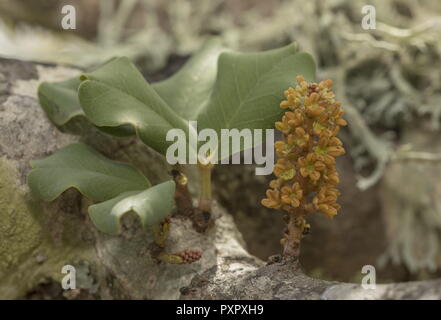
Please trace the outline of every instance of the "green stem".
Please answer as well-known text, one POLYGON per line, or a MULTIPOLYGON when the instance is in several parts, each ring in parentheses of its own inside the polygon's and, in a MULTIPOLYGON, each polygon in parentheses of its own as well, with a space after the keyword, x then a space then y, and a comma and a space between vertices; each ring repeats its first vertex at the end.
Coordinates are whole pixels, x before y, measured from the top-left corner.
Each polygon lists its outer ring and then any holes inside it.
POLYGON ((213 165, 212 164, 204 165, 199 163, 200 179, 200 190, 199 209, 203 212, 211 212, 212 192, 211 177, 211 173, 213 165))

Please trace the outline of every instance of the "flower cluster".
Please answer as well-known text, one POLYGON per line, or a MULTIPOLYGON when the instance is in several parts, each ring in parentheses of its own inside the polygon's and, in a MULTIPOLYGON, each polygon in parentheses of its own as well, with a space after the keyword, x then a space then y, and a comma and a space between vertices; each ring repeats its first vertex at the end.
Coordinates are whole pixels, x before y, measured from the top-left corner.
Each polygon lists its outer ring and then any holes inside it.
POLYGON ((193 263, 197 261, 202 257, 202 253, 200 251, 187 249, 182 251, 170 254, 168 253, 162 252, 157 256, 157 260, 167 263, 172 264, 189 264, 193 263))
POLYGON ((182 264, 190 264, 194 262, 199 260, 201 258, 202 254, 200 251, 196 250, 185 250, 180 252, 175 254, 175 255, 179 256, 182 260, 182 264))
POLYGON ((335 158, 345 153, 341 140, 336 137, 341 126, 348 125, 342 117, 344 112, 341 108, 341 104, 335 100, 331 80, 326 80, 319 83, 308 84, 302 76, 297 76, 298 85, 285 91, 285 99, 279 106, 286 111, 281 120, 275 124, 277 130, 283 133, 283 139, 274 143, 278 159, 273 172, 277 179, 270 181, 270 188, 266 193, 267 198, 262 200, 262 204, 268 208, 281 209, 294 214, 298 213, 303 216, 310 212, 319 211, 331 218, 336 215, 340 207, 337 203, 339 192, 335 187, 339 182, 339 177, 335 164, 335 158))

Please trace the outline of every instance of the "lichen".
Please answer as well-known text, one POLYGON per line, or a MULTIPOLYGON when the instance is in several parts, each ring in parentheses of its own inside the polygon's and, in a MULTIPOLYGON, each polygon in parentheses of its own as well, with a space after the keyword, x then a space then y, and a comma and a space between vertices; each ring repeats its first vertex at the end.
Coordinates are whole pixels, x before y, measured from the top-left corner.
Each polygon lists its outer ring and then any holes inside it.
POLYGON ((9 269, 15 266, 20 262, 20 258, 30 252, 41 244, 43 240, 42 230, 36 220, 36 214, 38 210, 38 206, 29 202, 25 193, 18 186, 15 178, 17 173, 13 166, 8 163, 6 159, 0 159, 0 218, 2 222, 0 225, 0 276, 9 269))
POLYGON ((63 219, 57 227, 61 227, 62 235, 58 244, 51 232, 51 224, 48 224, 48 220, 53 218, 53 214, 62 215, 59 211, 50 213, 33 200, 24 186, 20 185, 17 170, 14 162, 2 157, 0 161, 0 218, 2 222, 0 226, 0 299, 12 299, 23 296, 33 287, 46 278, 51 278, 59 282, 64 275, 60 269, 67 264, 74 264, 78 261, 94 261, 94 252, 93 245, 84 242, 81 238, 79 219, 63 219))

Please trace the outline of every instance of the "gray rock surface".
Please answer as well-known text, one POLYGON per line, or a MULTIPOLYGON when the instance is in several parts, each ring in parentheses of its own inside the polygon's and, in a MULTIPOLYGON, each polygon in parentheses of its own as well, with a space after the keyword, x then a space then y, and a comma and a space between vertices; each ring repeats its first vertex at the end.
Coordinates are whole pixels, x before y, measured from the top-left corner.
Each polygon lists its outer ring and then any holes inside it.
POLYGON ((225 257, 220 266, 211 268, 204 273, 193 278, 190 286, 182 291, 181 299, 246 299, 251 300, 270 299, 293 300, 297 299, 308 300, 363 300, 402 299, 423 299, 436 300, 441 299, 441 280, 434 280, 387 284, 378 284, 373 288, 365 288, 360 284, 355 284, 332 282, 310 278, 304 275, 301 270, 290 264, 276 263, 263 266, 256 266, 244 259, 240 258, 225 257))

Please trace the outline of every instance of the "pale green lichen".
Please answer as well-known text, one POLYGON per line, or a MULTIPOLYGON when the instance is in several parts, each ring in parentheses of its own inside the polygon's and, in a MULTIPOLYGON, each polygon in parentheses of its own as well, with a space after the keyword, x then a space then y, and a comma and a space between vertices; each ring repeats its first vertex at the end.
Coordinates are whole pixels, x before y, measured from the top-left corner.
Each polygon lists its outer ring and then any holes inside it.
POLYGON ((20 257, 27 254, 40 245, 43 239, 42 232, 36 219, 36 213, 29 204, 25 194, 17 185, 16 172, 12 166, 4 158, 0 162, 0 219, 2 222, 0 225, 0 276, 10 268, 16 266, 20 261, 20 257))
POLYGON ((81 231, 86 227, 80 217, 65 219, 61 218, 61 223, 56 226, 63 230, 58 242, 51 235, 50 219, 54 219, 55 215, 63 215, 63 212, 47 212, 30 196, 25 186, 20 185, 16 168, 14 162, 10 161, 5 158, 0 158, 0 217, 1 221, 0 228, 0 299, 12 299, 25 296, 26 292, 45 278, 51 278, 60 282, 64 275, 60 271, 65 264, 74 264, 79 261, 89 261, 94 262, 95 258, 93 245, 81 240, 81 231))

